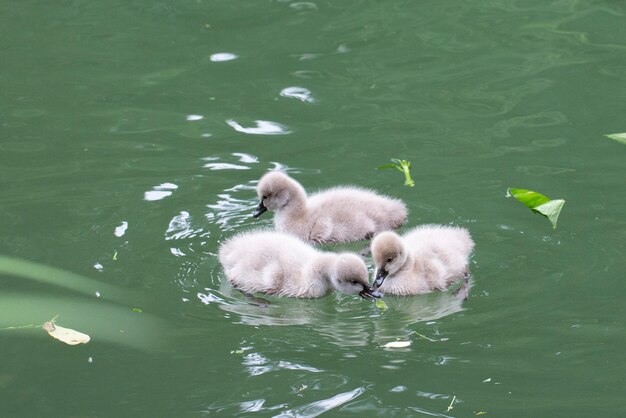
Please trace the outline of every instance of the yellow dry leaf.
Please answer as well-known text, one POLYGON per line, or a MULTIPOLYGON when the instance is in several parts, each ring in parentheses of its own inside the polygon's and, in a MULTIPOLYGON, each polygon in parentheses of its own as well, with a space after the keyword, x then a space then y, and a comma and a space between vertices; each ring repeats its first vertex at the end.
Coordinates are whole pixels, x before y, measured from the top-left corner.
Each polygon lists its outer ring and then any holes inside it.
POLYGON ((63 342, 69 345, 75 345, 89 342, 90 338, 88 335, 72 329, 62 327, 57 325, 50 321, 43 323, 42 328, 47 331, 50 336, 63 342))
POLYGON ((396 341, 394 342, 390 342, 383 345, 382 347, 389 348, 402 348, 407 347, 411 345, 411 341, 396 341))

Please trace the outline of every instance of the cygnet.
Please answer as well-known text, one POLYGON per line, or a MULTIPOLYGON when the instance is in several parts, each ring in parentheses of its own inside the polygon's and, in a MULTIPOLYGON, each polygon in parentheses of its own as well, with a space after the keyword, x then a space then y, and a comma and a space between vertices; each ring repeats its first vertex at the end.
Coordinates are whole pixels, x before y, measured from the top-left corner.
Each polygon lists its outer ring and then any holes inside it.
POLYGON ((378 297, 369 284, 367 267, 361 258, 351 253, 336 254, 317 250, 293 235, 271 231, 253 231, 239 234, 225 241, 219 248, 219 258, 228 279, 233 286, 245 293, 260 292, 272 295, 302 298, 314 298, 323 296, 332 291, 337 290, 347 294, 357 294, 371 301, 378 297))
POLYGON ((383 232, 375 236, 371 244, 371 251, 376 267, 376 274, 373 286, 384 294, 399 295, 412 295, 428 293, 437 290, 443 290, 460 278, 469 277, 468 259, 475 245, 466 228, 437 225, 423 225, 409 231, 402 237, 395 233, 390 231, 383 232))
POLYGON ((308 242, 319 243, 335 242, 340 243, 368 239, 378 232, 397 228, 406 222, 407 212, 406 207, 401 200, 381 195, 373 191, 355 187, 341 186, 322 191, 308 196, 301 184, 280 171, 270 171, 259 180, 257 191, 260 202, 253 215, 256 219, 267 210, 275 211, 274 222, 276 230, 291 233, 308 242))

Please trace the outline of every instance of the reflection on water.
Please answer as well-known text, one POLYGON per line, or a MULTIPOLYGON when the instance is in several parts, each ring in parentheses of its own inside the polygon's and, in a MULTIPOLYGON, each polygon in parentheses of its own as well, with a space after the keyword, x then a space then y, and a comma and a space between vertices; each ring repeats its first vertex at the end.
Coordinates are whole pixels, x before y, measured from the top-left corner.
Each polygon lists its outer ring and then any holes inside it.
POLYGON ((125 234, 128 227, 128 222, 126 221, 122 221, 122 222, 119 226, 115 227, 114 234, 117 237, 121 237, 125 234))
POLYGON ((302 87, 288 87, 281 90, 280 95, 284 97, 294 98, 303 102, 308 103, 314 103, 315 101, 310 90, 302 87))
POLYGON ((338 394, 329 398, 316 401, 294 408, 288 410, 274 416, 277 418, 293 418, 297 417, 302 418, 316 417, 324 413, 340 406, 358 397, 365 391, 365 387, 359 387, 351 391, 338 394))
MULTIPOLYGON (((267 306, 259 306, 250 302, 223 277, 219 292, 207 290, 196 295, 203 304, 217 303, 222 310, 236 315, 234 322, 251 326, 309 326, 311 330, 326 338, 332 343, 342 347, 355 347, 373 345, 381 346, 388 342, 401 338, 408 338, 414 334, 414 324, 421 322, 431 323, 447 316, 463 311, 464 297, 469 294, 470 283, 458 289, 410 297, 383 297, 389 309, 381 311, 371 303, 355 297, 337 294, 331 294, 322 299, 300 299, 263 296, 271 303, 267 306)), ((431 341, 443 341, 438 338, 431 341)))
POLYGON ((161 200, 172 195, 174 191, 179 187, 172 183, 163 183, 153 187, 153 189, 144 193, 144 200, 149 201, 154 201, 161 200))
POLYGON ((172 218, 168 225, 165 236, 165 240, 178 240, 190 238, 194 238, 198 236, 205 237, 210 234, 201 228, 193 228, 191 215, 187 211, 183 211, 172 218))
POLYGON ((280 135, 289 134, 292 132, 286 126, 276 122, 261 120, 256 120, 255 122, 256 126, 252 127, 244 127, 234 120, 230 119, 225 122, 234 129, 239 132, 256 135, 280 135))
MULTIPOLYGON (((234 229, 238 226, 250 220, 252 212, 257 204, 256 199, 239 199, 229 194, 224 193, 216 196, 220 199, 215 203, 206 206, 214 211, 205 214, 206 219, 219 226, 222 231, 230 231, 234 229)), ((234 193, 244 190, 255 190, 255 186, 247 186, 241 185, 234 193)))
MULTIPOLYGON (((230 411, 234 415, 234 410, 241 412, 269 412, 271 417, 278 418, 311 418, 319 416, 327 412, 342 406, 351 401, 358 398, 369 389, 361 386, 349 391, 337 393, 337 394, 327 398, 320 399, 287 409, 289 405, 285 403, 279 403, 275 405, 265 405, 269 403, 267 399, 256 399, 228 405, 220 406, 214 405, 208 408, 206 412, 223 412, 230 411), (271 411, 281 411, 275 414, 271 411)), ((293 390, 298 394, 299 391, 305 391, 309 389, 308 385, 303 385, 293 390)))
MULTIPOLYGON (((146 312, 137 313, 128 306, 124 306, 94 298, 63 297, 56 295, 50 296, 43 293, 32 292, 28 293, 12 292, 5 292, 0 298, 0 328, 22 326, 30 324, 40 324, 58 316, 57 324, 75 329, 90 335, 91 339, 90 346, 104 342, 132 347, 145 352, 162 350, 168 346, 170 342, 168 335, 172 332, 167 323, 163 320, 146 312)), ((28 329, 11 331, 17 335, 27 335, 44 341, 46 337, 39 327, 28 329)))
POLYGON ((258 353, 250 353, 244 356, 242 364, 247 370, 251 377, 282 369, 289 370, 301 370, 313 373, 319 373, 324 371, 313 367, 300 364, 295 364, 291 362, 280 360, 272 361, 258 353))
POLYGON ((234 60, 238 58, 238 56, 232 53, 225 52, 223 53, 218 53, 212 54, 209 59, 213 62, 222 62, 234 60))

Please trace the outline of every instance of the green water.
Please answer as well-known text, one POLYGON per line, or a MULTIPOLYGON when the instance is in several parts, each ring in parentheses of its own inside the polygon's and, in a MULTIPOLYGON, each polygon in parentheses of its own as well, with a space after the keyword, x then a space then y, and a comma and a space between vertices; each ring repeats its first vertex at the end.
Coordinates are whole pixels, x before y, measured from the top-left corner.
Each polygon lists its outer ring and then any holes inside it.
MULTIPOLYGON (((78 346, 63 345, 38 328, 0 329, 0 416, 27 417, 381 416, 589 417, 626 415, 624 349, 626 342, 624 270, 626 147, 602 135, 626 131, 626 3, 608 0, 290 1, 41 1, 1 2, 0 8, 0 255, 12 257, 0 259, 0 328, 43 323, 58 314, 57 324, 90 334, 92 342, 78 346), (226 284, 215 255, 221 241, 237 232, 271 224, 271 215, 252 220, 255 180, 274 166, 286 169, 311 191, 343 183, 364 186, 404 199, 411 212, 408 226, 436 222, 468 227, 477 244, 472 263, 474 278, 469 300, 461 304, 449 293, 410 298, 386 297, 386 312, 361 299, 336 294, 317 300, 272 299, 270 308, 254 307, 226 284), (508 186, 532 189, 566 201, 556 232, 544 219, 504 195, 508 186), (373 170, 393 157, 411 160, 415 188, 404 187, 401 172, 373 170), (395 340, 411 340, 411 347, 392 350, 380 346, 395 340)), ((359 251, 365 242, 346 246, 359 251)))

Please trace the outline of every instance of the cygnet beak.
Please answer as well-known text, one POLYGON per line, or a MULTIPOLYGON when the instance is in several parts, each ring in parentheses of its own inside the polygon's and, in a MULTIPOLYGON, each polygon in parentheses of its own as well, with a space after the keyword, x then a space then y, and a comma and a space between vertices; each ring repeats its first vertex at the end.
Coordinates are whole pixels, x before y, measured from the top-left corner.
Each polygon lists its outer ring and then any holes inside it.
POLYGON ((255 218, 257 218, 262 214, 267 211, 267 209, 263 203, 263 200, 261 200, 261 201, 254 212, 252 216, 255 218))
POLYGON ((380 268, 379 270, 378 268, 373 285, 374 289, 378 289, 383 283, 389 272, 382 268, 380 268))
POLYGON ((364 289, 358 294, 363 298, 372 301, 379 298, 383 296, 380 292, 374 290, 371 286, 367 285, 368 286, 364 285, 364 289))

